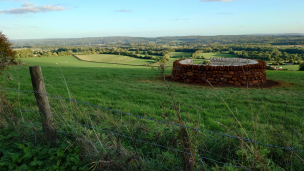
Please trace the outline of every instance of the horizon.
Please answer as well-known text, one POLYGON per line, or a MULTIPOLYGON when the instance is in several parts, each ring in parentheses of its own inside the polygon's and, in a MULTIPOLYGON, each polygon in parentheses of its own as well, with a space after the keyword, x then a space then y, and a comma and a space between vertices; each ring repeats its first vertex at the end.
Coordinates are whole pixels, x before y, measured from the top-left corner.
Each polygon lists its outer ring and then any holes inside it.
POLYGON ((93 0, 84 2, 78 0, 74 1, 68 0, 47 0, 42 2, 37 0, 0 0, 0 29, 10 40, 39 39, 55 39, 78 38, 103 37, 146 37, 151 38, 164 37, 203 36, 238 35, 249 35, 304 34, 304 19, 300 16, 304 15, 302 8, 304 1, 300 0, 292 0, 287 2, 283 0, 270 0, 266 2, 261 0, 252 1, 248 0, 183 0, 175 1, 171 0, 165 1, 141 1, 133 0, 127 1, 117 0, 108 2, 104 2, 93 0))
POLYGON ((278 33, 270 34, 264 33, 266 34, 262 34, 256 33, 258 34, 252 34, 234 35, 195 35, 177 36, 167 36, 153 37, 149 37, 131 36, 112 36, 94 37, 77 37, 71 38, 73 37, 67 38, 36 38, 30 39, 32 38, 26 39, 9 39, 12 40, 41 40, 58 39, 75 39, 92 38, 99 38, 116 37, 121 37, 138 38, 155 38, 172 37, 189 37, 193 36, 202 37, 208 37, 225 36, 290 36, 288 35, 297 36, 304 36, 304 32, 302 33, 278 33))

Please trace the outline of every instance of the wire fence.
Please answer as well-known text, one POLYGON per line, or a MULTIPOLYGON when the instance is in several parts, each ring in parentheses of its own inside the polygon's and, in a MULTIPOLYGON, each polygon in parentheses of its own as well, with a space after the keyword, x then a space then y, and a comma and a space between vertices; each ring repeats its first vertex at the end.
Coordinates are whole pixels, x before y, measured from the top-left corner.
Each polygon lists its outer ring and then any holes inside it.
POLYGON ((94 104, 90 104, 90 103, 72 99, 60 97, 48 94, 45 94, 33 91, 27 91, 21 90, 11 89, 0 87, 0 89, 13 91, 29 93, 34 93, 44 95, 51 97, 69 101, 80 103, 95 107, 100 108, 104 110, 111 111, 115 113, 127 115, 143 119, 159 122, 176 126, 181 127, 188 128, 193 130, 200 131, 212 134, 214 134, 231 138, 240 139, 244 140, 245 141, 250 142, 269 147, 284 149, 286 150, 293 151, 303 152, 304 154, 304 150, 299 150, 292 148, 288 147, 284 147, 268 144, 267 144, 252 140, 252 139, 235 136, 226 134, 220 133, 215 132, 187 126, 169 122, 155 119, 154 118, 150 118, 123 112, 111 109, 104 107, 99 106, 94 104))
MULTIPOLYGON (((236 136, 219 133, 215 132, 187 126, 179 124, 169 122, 141 116, 123 112, 111 109, 86 102, 80 101, 73 99, 65 98, 52 95, 48 94, 43 94, 38 92, 13 89, 6 88, 0 87, 0 89, 5 90, 20 92, 29 93, 34 93, 44 95, 55 98, 84 104, 105 110, 120 114, 131 116, 137 118, 163 123, 180 127, 185 128, 191 129, 195 131, 200 131, 225 137, 233 138, 239 140, 257 144, 272 148, 277 148, 286 150, 291 151, 304 153, 304 150, 297 149, 288 147, 285 147, 268 144, 263 143, 252 140, 248 138, 244 138, 236 136)), ((123 137, 130 140, 151 145, 157 147, 168 150, 183 154, 185 154, 205 160, 207 160, 218 164, 225 165, 245 170, 251 170, 241 165, 234 165, 230 163, 227 163, 215 160, 214 159, 194 154, 181 150, 169 147, 152 142, 147 141, 140 139, 123 134, 100 128, 76 122, 63 117, 56 114, 50 114, 57 118, 61 119, 74 125, 78 125, 82 127, 85 127, 89 129, 97 130, 103 132, 120 137, 123 137)), ((137 159, 150 164, 161 168, 167 170, 171 170, 170 168, 144 160, 142 157, 138 157, 137 159)), ((18 108, 13 108, 6 105, 2 105, 3 107, 12 109, 17 111, 28 112, 32 112, 39 113, 39 111, 31 110, 26 110, 18 108)), ((32 123, 27 117, 28 123, 32 123)))
MULTIPOLYGON (((132 157, 131 158, 140 160, 144 162, 152 165, 157 167, 161 167, 163 169, 168 170, 172 170, 162 165, 156 164, 143 159, 139 157, 133 156, 120 151, 117 152, 128 157, 132 157)), ((98 146, 98 143, 92 143, 92 142, 81 138, 74 135, 68 134, 62 131, 58 130, 57 129, 57 133, 61 134, 65 136, 69 136, 77 139, 78 140, 83 141, 87 143, 92 144, 95 146, 98 146)), ((30 126, 40 127, 41 125, 42 124, 36 123, 34 123, 30 121, 26 115, 25 115, 27 122, 21 122, 22 124, 30 126)), ((83 125, 66 119, 57 115, 52 114, 52 116, 54 116, 65 120, 76 124, 90 128, 97 129, 95 130, 100 130, 102 129, 92 127, 87 125, 83 125)), ((0 106, 8 108, 18 111, 27 112, 32 112, 39 113, 39 111, 29 110, 25 110, 18 108, 12 108, 8 106, 2 105, 0 106)), ((115 149, 104 146, 101 147, 116 152, 118 151, 115 149)), ((113 133, 110 131, 106 131, 111 133, 113 133)), ((129 137, 127 138, 131 138, 133 137, 129 137)), ((21 120, 21 118, 18 119, 21 120)), ((105 131, 104 129, 103 131, 105 131)), ((120 135, 119 133, 118 135, 120 135)))

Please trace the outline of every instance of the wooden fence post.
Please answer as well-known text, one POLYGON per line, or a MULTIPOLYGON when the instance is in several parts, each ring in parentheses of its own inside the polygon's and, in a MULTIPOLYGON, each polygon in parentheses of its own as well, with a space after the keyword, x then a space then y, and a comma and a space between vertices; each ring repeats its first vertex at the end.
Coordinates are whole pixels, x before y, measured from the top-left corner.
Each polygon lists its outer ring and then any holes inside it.
POLYGON ((50 105, 49 104, 48 97, 42 94, 47 94, 46 91, 42 73, 41 68, 40 66, 29 66, 31 77, 32 82, 33 90, 39 93, 35 93, 35 96, 41 117, 43 130, 47 141, 52 142, 56 141, 57 135, 56 136, 57 133, 55 128, 53 119, 51 113, 50 105))

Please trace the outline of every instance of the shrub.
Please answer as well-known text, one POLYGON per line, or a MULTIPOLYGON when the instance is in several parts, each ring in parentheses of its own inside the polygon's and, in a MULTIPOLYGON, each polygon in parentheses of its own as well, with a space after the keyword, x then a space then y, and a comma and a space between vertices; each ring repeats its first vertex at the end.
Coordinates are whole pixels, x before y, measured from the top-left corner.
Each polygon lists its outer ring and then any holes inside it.
POLYGON ((210 64, 210 60, 206 60, 202 63, 208 65, 210 64))
POLYGON ((10 43, 5 35, 0 32, 0 70, 5 70, 7 66, 13 63, 15 63, 15 60, 16 52, 11 49, 12 44, 10 43))
POLYGON ((269 70, 275 70, 275 68, 270 66, 266 66, 266 69, 269 70))
POLYGON ((299 70, 302 71, 304 71, 304 63, 301 63, 299 66, 299 70))

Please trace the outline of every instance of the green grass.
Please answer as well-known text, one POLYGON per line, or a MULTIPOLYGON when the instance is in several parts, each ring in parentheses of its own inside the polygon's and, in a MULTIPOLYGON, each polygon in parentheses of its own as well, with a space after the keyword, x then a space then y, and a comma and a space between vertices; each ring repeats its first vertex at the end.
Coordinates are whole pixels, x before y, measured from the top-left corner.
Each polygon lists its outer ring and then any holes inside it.
POLYGON ((189 56, 193 53, 189 52, 171 52, 172 56, 172 58, 181 58, 181 57, 183 54, 185 58, 191 57, 189 56))
POLYGON ((304 45, 273 45, 274 47, 283 48, 288 48, 301 47, 302 47, 303 49, 304 45))
POLYGON ((202 53, 200 54, 199 55, 199 56, 203 55, 205 58, 206 59, 210 59, 212 57, 235 57, 235 55, 226 53, 202 53))
MULTIPOLYGON (((72 57, 50 57, 48 58, 35 58, 21 59, 25 64, 42 66, 42 70, 47 84, 47 89, 50 94, 60 95, 68 98, 68 93, 62 77, 64 75, 69 90, 73 96, 77 99, 104 106, 111 107, 124 111, 139 114, 145 113, 150 116, 159 117, 157 113, 162 113, 158 106, 164 101, 168 102, 166 88, 162 80, 160 80, 160 74, 158 70, 152 70, 148 67, 140 67, 88 62, 80 61, 72 57)), ((226 117, 233 118, 228 110, 220 99, 220 94, 232 109, 237 109, 240 117, 244 119, 242 123, 249 129, 251 124, 246 121, 251 119, 247 112, 252 110, 248 107, 249 100, 252 103, 254 110, 258 111, 269 105, 273 106, 264 112, 269 113, 262 116, 274 114, 281 115, 286 111, 280 111, 281 105, 288 102, 294 111, 301 113, 303 109, 301 102, 303 99, 303 84, 304 72, 298 72, 284 71, 280 72, 274 71, 267 71, 267 75, 268 79, 280 80, 294 84, 292 87, 267 89, 257 89, 219 88, 213 89, 204 87, 179 85, 179 83, 173 83, 173 93, 176 99, 184 103, 183 111, 185 112, 193 104, 193 108, 188 110, 193 114, 192 117, 196 119, 201 99, 209 120, 216 120, 229 125, 233 124, 226 117), (248 92, 250 95, 250 100, 247 96, 248 92)), ((31 84, 29 72, 27 66, 16 66, 15 69, 10 71, 14 80, 7 83, 7 87, 17 88, 18 82, 22 83, 20 89, 31 90, 31 84)), ((214 123, 204 124, 201 126, 212 130, 223 131, 224 129, 219 126, 213 127, 214 123)), ((171 70, 167 69, 165 74, 170 74, 171 70)), ((11 96, 11 100, 15 101, 15 96, 11 96)))
POLYGON ((283 69, 294 70, 299 70, 299 65, 280 65, 276 67, 282 67, 283 69))
MULTIPOLYGON (((287 146, 292 143, 299 144, 299 148, 303 148, 301 136, 304 132, 303 126, 304 120, 303 116, 304 108, 303 104, 304 98, 304 72, 296 71, 267 71, 267 79, 286 82, 282 86, 269 89, 250 89, 229 87, 225 88, 215 88, 192 85, 186 85, 178 83, 170 83, 173 98, 180 103, 181 117, 186 126, 197 127, 201 129, 235 135, 244 135, 244 130, 253 140, 255 132, 258 141, 281 146, 287 146), (201 122, 196 123, 199 117, 201 122), (254 126, 256 120, 257 127, 254 126), (285 124, 281 125, 283 120, 285 124)), ((145 67, 130 66, 80 61, 72 57, 49 57, 47 58, 33 58, 21 59, 25 64, 41 66, 46 86, 47 92, 53 95, 70 98, 133 114, 171 122, 178 123, 176 114, 172 109, 171 96, 161 77, 160 71, 145 67), (160 107, 163 103, 166 109, 160 107)), ((88 125, 94 124, 100 128, 115 131, 120 131, 127 135, 168 146, 175 138, 175 127, 156 122, 143 120, 123 115, 120 122, 120 115, 79 104, 77 108, 69 108, 69 102, 64 102, 50 97, 52 112, 88 125), (145 127, 149 132, 143 131, 145 127)), ((8 72, 13 80, 9 80, 5 77, 1 77, 1 87, 25 90, 32 90, 30 74, 28 66, 13 66, 8 72)), ((214 154, 219 154, 229 158, 235 156, 235 152, 239 147, 233 146, 234 151, 225 153, 221 151, 232 147, 224 144, 224 140, 221 136, 210 140, 206 137, 211 135, 203 133, 197 146, 202 146, 214 154)), ((30 110, 37 110, 35 98, 33 94, 5 91, 5 96, 12 106, 30 110)), ((141 151, 152 158, 157 158, 158 154, 151 154, 151 145, 137 144, 141 151)), ((27 117, 39 121, 39 115, 30 112, 27 117)), ((269 157, 274 158, 278 156, 275 150, 271 150, 269 157)), ((208 156, 222 161, 230 162, 215 156, 208 156)), ((273 159, 277 165, 284 166, 285 164, 273 159)), ((165 74, 170 75, 171 69, 166 69, 165 74)), ((126 147, 133 146, 124 140, 126 147)), ((174 148, 180 149, 181 145, 175 144, 174 148)), ((94 132, 90 131, 86 134, 94 136, 94 132)), ((169 160, 176 160, 173 154, 169 160)), ((200 155, 210 155, 202 152, 200 155)), ((165 166, 171 166, 167 162, 165 166)), ((67 131, 72 129, 66 127, 67 131)))
POLYGON ((104 54, 97 54, 93 55, 77 55, 79 58, 84 60, 98 62, 115 63, 124 64, 139 65, 143 65, 151 63, 155 63, 156 62, 155 60, 143 59, 135 58, 127 56, 120 55, 104 54))
MULTIPOLYGON (((155 60, 145 59, 134 58, 132 57, 119 55, 107 54, 97 54, 93 55, 78 55, 79 58, 84 60, 97 62, 114 63, 120 64, 139 65, 143 65, 156 62, 155 60)), ((194 64, 198 64, 206 60, 210 59, 210 57, 234 57, 234 55, 222 53, 202 53, 199 55, 203 55, 206 59, 194 59, 193 62, 194 64)), ((172 57, 169 62, 164 65, 167 66, 172 66, 174 61, 178 59, 180 59, 183 54, 185 58, 189 58, 190 57, 192 53, 188 52, 171 52, 172 56, 172 57)), ((153 56, 156 57, 158 56, 153 56)))

